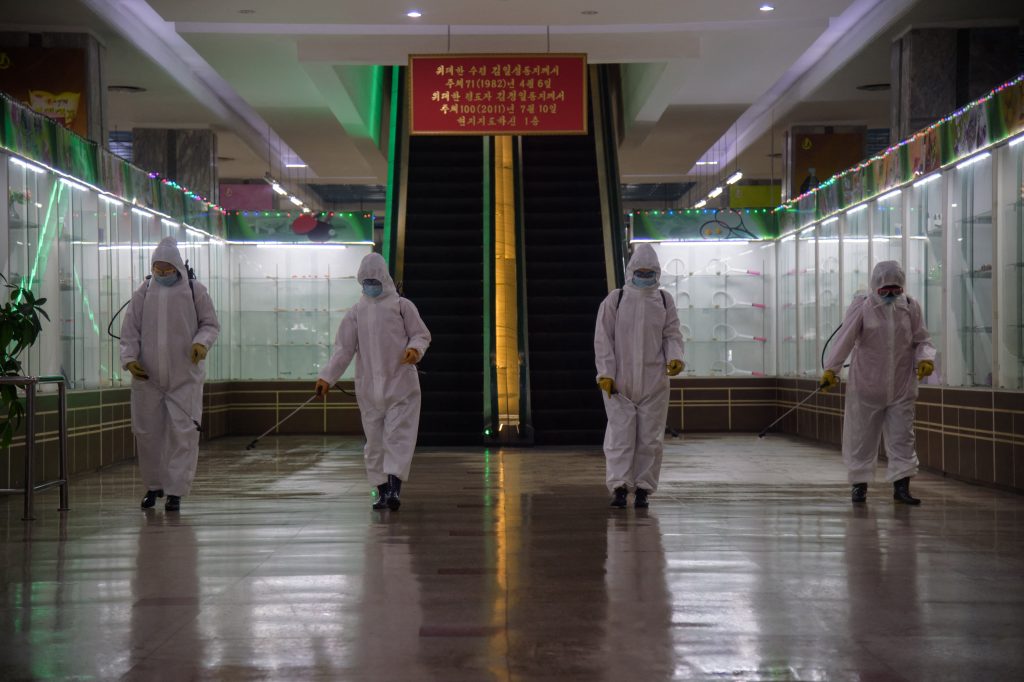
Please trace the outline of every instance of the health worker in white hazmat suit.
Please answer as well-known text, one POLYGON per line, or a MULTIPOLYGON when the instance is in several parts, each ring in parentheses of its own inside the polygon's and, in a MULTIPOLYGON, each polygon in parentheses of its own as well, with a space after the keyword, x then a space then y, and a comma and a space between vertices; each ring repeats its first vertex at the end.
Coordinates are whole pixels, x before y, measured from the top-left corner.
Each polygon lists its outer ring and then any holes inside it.
POLYGON ((152 256, 151 275, 136 289, 127 308, 121 330, 120 357, 122 366, 132 374, 131 395, 132 428, 138 447, 140 474, 148 490, 141 504, 143 509, 153 508, 157 498, 167 494, 166 511, 179 511, 181 497, 189 493, 197 464, 206 355, 219 335, 220 328, 212 300, 205 286, 190 278, 174 238, 168 237, 160 241, 152 256))
POLYGON ((918 471, 913 424, 919 381, 933 373, 936 351, 931 342, 920 304, 904 294, 905 274, 897 261, 883 261, 876 265, 871 276, 871 293, 856 296, 850 306, 826 359, 821 383, 829 388, 838 384, 837 374, 852 351, 845 405, 842 451, 852 489, 852 502, 863 502, 866 498, 868 482, 874 481, 880 438, 883 435, 888 463, 886 480, 893 483, 895 501, 916 506, 921 500, 910 496, 909 481, 918 471))
POLYGON ((402 482, 408 479, 417 437, 421 398, 416 364, 421 360, 430 343, 431 337, 414 304, 399 296, 384 259, 378 254, 372 253, 364 257, 356 273, 363 292, 359 300, 346 314, 339 327, 331 358, 319 373, 315 388, 317 395, 325 396, 356 356, 355 389, 366 441, 364 456, 368 481, 378 489, 373 509, 399 509, 402 482))
POLYGON ((625 287, 610 292, 599 308, 595 333, 595 352, 598 384, 604 393, 604 403, 608 420, 604 442, 606 461, 606 484, 613 495, 611 506, 621 508, 626 506, 629 489, 634 488, 634 505, 639 508, 648 507, 648 496, 657 490, 660 472, 669 399, 669 378, 683 371, 683 342, 676 308, 671 296, 658 289, 661 270, 656 253, 650 245, 642 244, 637 247, 627 266, 625 287))

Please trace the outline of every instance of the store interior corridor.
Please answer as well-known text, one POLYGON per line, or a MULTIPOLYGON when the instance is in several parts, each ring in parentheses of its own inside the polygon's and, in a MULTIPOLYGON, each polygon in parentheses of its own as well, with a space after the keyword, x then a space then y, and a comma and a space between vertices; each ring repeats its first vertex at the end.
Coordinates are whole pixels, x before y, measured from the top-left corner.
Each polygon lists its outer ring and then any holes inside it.
POLYGON ((59 513, 55 490, 37 495, 35 523, 21 522, 20 498, 0 498, 0 679, 203 680, 885 680, 1004 680, 1024 678, 1024 497, 924 473, 913 481, 923 506, 893 505, 889 484, 872 484, 866 506, 852 506, 839 453, 829 447, 782 435, 690 434, 667 442, 661 485, 648 510, 608 509, 600 448, 420 449, 399 512, 370 510, 359 438, 273 437, 246 451, 246 439, 226 438, 203 444, 196 482, 180 513, 137 508, 144 489, 133 461, 74 478, 69 512, 59 513))

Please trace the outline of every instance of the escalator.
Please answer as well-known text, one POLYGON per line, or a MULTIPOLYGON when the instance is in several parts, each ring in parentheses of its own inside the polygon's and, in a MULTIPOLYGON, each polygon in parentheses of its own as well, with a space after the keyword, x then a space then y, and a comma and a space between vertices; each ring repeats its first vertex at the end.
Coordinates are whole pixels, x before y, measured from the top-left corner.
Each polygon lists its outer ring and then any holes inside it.
POLYGON ((593 341, 597 309, 608 292, 598 158, 592 124, 589 135, 523 137, 521 149, 522 185, 522 223, 524 232, 530 392, 534 442, 538 444, 593 444, 602 442, 606 419, 600 392, 596 387, 593 341))
POLYGON ((431 347, 420 364, 422 399, 418 444, 423 445, 477 445, 483 440, 484 368, 483 346, 484 194, 484 145, 479 137, 415 136, 409 138, 407 192, 404 244, 403 295, 409 298, 417 307, 432 336, 431 347))

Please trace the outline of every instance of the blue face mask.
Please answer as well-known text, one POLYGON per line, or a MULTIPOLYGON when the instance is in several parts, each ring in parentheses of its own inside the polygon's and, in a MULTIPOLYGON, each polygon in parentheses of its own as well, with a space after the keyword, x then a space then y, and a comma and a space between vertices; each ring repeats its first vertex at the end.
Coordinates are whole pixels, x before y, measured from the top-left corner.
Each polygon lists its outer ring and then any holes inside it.
POLYGON ((171 286, 177 283, 179 277, 179 273, 175 272, 174 274, 166 275, 153 275, 153 279, 158 283, 164 286, 171 286))
POLYGON ((638 288, 644 289, 653 287, 657 285, 657 278, 656 273, 652 273, 649 275, 645 276, 635 272, 632 279, 632 284, 638 288))
POLYGON ((381 295, 383 288, 381 283, 375 280, 365 280, 362 284, 363 294, 371 298, 375 298, 381 295))

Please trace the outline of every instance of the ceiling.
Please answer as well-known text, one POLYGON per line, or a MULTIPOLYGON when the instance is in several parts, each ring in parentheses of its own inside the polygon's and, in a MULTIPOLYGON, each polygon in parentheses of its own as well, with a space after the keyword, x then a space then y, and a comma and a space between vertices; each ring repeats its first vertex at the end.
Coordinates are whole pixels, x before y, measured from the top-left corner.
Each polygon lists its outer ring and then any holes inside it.
POLYGON ((759 0, 439 0, 352 2, 329 0, 49 0, 41 2, 2 0, 2 30, 90 31, 106 45, 107 83, 146 87, 144 94, 109 94, 110 129, 141 127, 210 127, 218 134, 221 178, 261 177, 267 171, 299 181, 333 185, 385 183, 386 161, 369 134, 367 96, 376 65, 405 64, 409 53, 533 51, 584 52, 592 63, 622 63, 627 133, 620 152, 620 167, 625 183, 702 182, 695 161, 717 155, 723 168, 740 163, 749 177, 769 177, 780 170, 768 155, 781 149, 783 129, 794 123, 849 123, 887 128, 889 93, 857 91, 857 84, 888 82, 890 41, 907 26, 949 22, 1022 20, 1021 2, 991 0, 774 0, 774 12, 761 12, 759 0), (285 162, 308 163, 302 171, 286 171, 285 162), (414 21, 404 15, 413 6, 424 14, 414 21))

